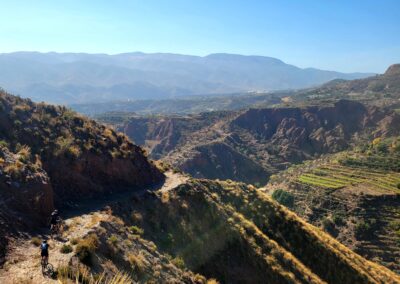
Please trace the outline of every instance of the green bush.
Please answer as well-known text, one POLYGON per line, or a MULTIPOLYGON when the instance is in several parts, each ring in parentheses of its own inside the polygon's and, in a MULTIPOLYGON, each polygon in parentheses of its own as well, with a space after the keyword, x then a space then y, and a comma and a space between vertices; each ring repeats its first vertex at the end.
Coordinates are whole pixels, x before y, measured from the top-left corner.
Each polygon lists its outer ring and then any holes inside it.
POLYGON ((274 191, 272 195, 272 198, 281 204, 287 207, 292 208, 294 204, 294 196, 290 193, 281 189, 278 189, 274 191))
POLYGON ((329 218, 326 217, 322 219, 322 226, 324 230, 330 233, 333 233, 335 228, 335 225, 333 221, 329 218))
POLYGON ((69 244, 65 244, 60 248, 60 252, 64 254, 67 254, 72 252, 73 250, 72 246, 68 245, 69 244))
POLYGON ((114 246, 116 246, 118 242, 118 240, 117 236, 113 234, 114 235, 112 235, 108 238, 108 242, 114 246))
POLYGON ((8 142, 7 142, 4 140, 0 140, 0 147, 7 147, 8 149, 9 145, 8 142))
POLYGON ((337 225, 340 226, 345 224, 344 218, 345 217, 339 214, 334 214, 332 217, 333 222, 337 225))
POLYGON ((180 257, 175 257, 171 262, 177 267, 181 269, 184 269, 185 268, 185 264, 184 260, 180 257))
POLYGON ((142 235, 144 234, 144 230, 136 226, 131 226, 129 229, 129 231, 133 234, 138 235, 142 235))
POLYGON ((371 233, 374 225, 376 224, 376 220, 375 219, 371 219, 367 221, 361 221, 356 224, 355 229, 356 236, 363 237, 367 236, 367 234, 371 233))

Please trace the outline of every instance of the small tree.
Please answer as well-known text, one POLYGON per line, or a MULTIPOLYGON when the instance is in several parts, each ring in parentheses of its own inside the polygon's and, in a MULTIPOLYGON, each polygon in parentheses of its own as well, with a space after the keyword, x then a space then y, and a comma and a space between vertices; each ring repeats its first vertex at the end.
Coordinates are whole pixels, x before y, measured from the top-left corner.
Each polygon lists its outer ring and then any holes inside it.
POLYGON ((281 204, 287 207, 292 208, 294 205, 294 198, 293 194, 290 193, 281 189, 278 189, 274 191, 272 195, 272 198, 281 204))

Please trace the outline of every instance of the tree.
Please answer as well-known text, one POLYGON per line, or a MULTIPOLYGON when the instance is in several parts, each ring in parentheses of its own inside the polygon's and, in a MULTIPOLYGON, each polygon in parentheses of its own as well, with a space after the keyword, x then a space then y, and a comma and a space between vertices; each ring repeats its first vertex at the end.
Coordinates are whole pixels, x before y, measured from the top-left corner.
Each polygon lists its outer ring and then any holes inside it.
POLYGON ((274 191, 272 195, 272 198, 281 204, 287 207, 292 208, 294 204, 294 198, 293 194, 290 193, 281 189, 278 189, 274 191))

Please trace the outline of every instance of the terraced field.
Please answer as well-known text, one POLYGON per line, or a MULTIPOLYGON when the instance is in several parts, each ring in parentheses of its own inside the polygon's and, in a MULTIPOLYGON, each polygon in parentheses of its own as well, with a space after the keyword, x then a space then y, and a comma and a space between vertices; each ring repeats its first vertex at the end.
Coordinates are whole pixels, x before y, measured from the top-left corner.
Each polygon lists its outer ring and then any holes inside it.
POLYGON ((337 189, 352 185, 363 184, 373 187, 378 191, 388 192, 388 191, 400 193, 399 184, 400 186, 400 173, 376 170, 364 168, 343 166, 338 163, 330 163, 332 164, 322 166, 302 174, 298 177, 298 181, 305 184, 330 189, 337 189))

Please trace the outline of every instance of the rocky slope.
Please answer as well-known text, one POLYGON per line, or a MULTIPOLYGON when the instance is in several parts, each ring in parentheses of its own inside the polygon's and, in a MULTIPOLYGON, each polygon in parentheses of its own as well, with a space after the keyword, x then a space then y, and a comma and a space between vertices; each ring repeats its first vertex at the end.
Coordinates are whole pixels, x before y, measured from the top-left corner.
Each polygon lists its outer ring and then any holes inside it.
POLYGON ((386 140, 376 139, 371 144, 365 144, 358 148, 331 156, 327 156, 318 160, 293 167, 273 177, 266 188, 269 193, 274 195, 275 191, 283 191, 284 195, 293 200, 288 206, 298 214, 313 224, 321 227, 344 244, 367 258, 380 263, 399 273, 400 269, 399 263, 400 257, 400 213, 399 209, 400 201, 400 156, 399 138, 391 138, 386 140))
POLYGON ((179 117, 160 116, 156 117, 131 117, 126 121, 116 125, 117 129, 123 131, 135 141, 149 150, 150 156, 157 159, 161 158, 196 177, 217 178, 238 180, 250 183, 265 183, 269 175, 285 168, 292 163, 298 163, 304 160, 313 158, 324 153, 330 153, 344 150, 356 140, 366 136, 372 137, 393 135, 399 132, 400 116, 394 112, 364 105, 354 101, 342 100, 330 105, 320 106, 252 109, 236 112, 215 112, 179 117))
MULTIPOLYGON (((6 227, 13 218, 17 218, 16 225, 31 226, 39 221, 45 222, 54 206, 64 206, 75 199, 83 199, 120 190, 133 190, 163 181, 163 175, 145 156, 141 148, 133 144, 123 135, 116 133, 112 130, 70 111, 65 108, 42 104, 38 104, 13 96, 1 91, 0 96, 0 187, 2 224, 6 227)), ((5 230, 2 236, 11 231, 5 230)), ((7 243, 2 241, 2 245, 7 243)))

